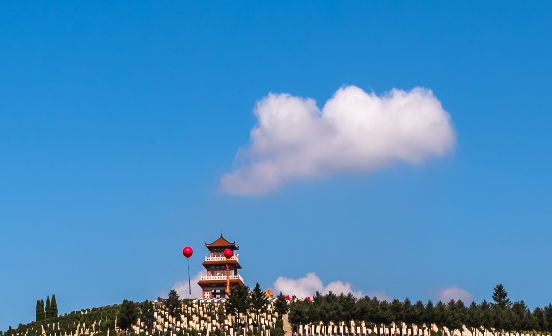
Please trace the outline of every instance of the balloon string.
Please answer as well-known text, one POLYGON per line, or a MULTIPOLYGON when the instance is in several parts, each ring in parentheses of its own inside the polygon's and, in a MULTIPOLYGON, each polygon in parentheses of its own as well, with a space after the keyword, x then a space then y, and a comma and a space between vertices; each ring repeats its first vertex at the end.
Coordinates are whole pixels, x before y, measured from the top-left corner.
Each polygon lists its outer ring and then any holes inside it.
POLYGON ((191 285, 190 278, 189 263, 189 259, 187 258, 188 263, 188 267, 189 283, 189 293, 191 296, 191 285))

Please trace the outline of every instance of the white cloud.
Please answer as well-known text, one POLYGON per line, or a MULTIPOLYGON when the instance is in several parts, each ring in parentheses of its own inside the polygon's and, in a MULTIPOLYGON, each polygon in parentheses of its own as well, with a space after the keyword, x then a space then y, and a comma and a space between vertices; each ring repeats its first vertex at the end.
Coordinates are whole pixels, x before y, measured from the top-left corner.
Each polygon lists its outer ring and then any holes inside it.
POLYGON ((311 299, 318 290, 321 294, 326 294, 330 291, 336 294, 345 293, 351 293, 356 297, 362 297, 362 291, 353 291, 350 283, 344 283, 340 281, 335 281, 331 282, 326 286, 324 286, 320 278, 314 273, 307 273, 305 277, 297 279, 292 279, 281 276, 274 282, 275 293, 283 293, 290 296, 294 295, 300 298, 311 297, 311 299))
POLYGON ((366 92, 355 86, 344 86, 337 91, 320 111, 313 99, 296 97, 286 94, 270 94, 258 102, 254 111, 259 123, 251 130, 249 147, 240 149, 236 157, 237 169, 222 176, 219 188, 222 193, 241 194, 264 194, 276 191, 284 183, 299 179, 326 178, 340 172, 368 173, 380 168, 403 162, 420 165, 429 157, 443 155, 453 148, 456 137, 449 114, 442 107, 440 102, 429 89, 417 87, 409 91, 394 89, 381 96, 366 92))
POLYGON ((202 275, 205 275, 205 271, 200 271, 195 277, 191 278, 191 296, 189 291, 188 280, 180 282, 176 282, 173 287, 177 292, 181 298, 191 298, 193 299, 202 297, 202 290, 198 283, 202 275))
POLYGON ((464 289, 453 286, 448 287, 444 287, 439 290, 439 300, 445 303, 452 299, 457 300, 461 300, 465 303, 471 303, 473 300, 473 294, 464 289))

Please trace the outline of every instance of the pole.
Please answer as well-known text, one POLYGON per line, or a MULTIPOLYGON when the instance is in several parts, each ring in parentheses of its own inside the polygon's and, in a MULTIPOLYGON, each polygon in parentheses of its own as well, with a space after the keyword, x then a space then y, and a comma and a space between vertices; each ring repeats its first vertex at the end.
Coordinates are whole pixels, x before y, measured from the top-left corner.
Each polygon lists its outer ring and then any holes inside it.
MULTIPOLYGON (((227 278, 226 291, 229 296, 230 294, 230 285, 229 272, 229 268, 228 263, 226 264, 227 278)), ((227 259, 228 261, 228 258, 227 259)))

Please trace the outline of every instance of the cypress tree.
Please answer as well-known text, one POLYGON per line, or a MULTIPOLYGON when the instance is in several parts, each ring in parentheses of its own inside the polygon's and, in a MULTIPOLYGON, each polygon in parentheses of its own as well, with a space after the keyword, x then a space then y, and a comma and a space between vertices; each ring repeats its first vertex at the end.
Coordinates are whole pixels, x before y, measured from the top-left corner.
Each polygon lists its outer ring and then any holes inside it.
POLYGON ((55 294, 52 295, 51 308, 51 316, 49 317, 56 317, 58 316, 58 312, 57 303, 56 301, 55 294))
POLYGON ((45 311, 45 316, 47 319, 51 317, 51 305, 50 300, 48 295, 47 297, 45 311))
POLYGON ((41 313, 41 321, 44 321, 45 317, 45 304, 43 299, 40 299, 41 313))
POLYGON ((44 318, 44 301, 42 300, 37 300, 36 311, 36 321, 38 322, 43 320, 44 318))

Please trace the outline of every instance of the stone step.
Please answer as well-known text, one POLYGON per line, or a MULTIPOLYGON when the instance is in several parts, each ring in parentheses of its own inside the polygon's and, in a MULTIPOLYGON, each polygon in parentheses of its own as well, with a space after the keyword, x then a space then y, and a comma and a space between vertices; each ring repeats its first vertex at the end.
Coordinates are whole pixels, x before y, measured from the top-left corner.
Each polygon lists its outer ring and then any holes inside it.
POLYGON ((292 328, 290 323, 289 322, 288 318, 288 314, 285 314, 283 317, 283 324, 284 336, 292 336, 292 328))

